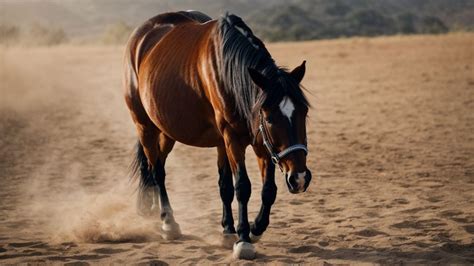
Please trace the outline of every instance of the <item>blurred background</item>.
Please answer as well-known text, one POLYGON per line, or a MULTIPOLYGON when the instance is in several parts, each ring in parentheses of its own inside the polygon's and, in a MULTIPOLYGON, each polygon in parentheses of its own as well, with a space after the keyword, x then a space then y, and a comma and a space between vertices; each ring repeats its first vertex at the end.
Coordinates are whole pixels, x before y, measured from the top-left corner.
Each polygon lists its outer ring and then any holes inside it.
POLYGON ((267 41, 290 41, 337 38, 356 36, 372 36, 402 34, 415 34, 419 33, 436 34, 454 31, 472 31, 474 27, 474 1, 468 0, 447 1, 443 0, 273 0, 223 0, 219 1, 209 0, 140 0, 134 1, 120 0, 0 0, 0 43, 5 44, 13 43, 51 45, 67 42, 80 43, 124 43, 131 30, 147 18, 163 12, 194 9, 201 11, 215 18, 228 11, 243 17, 257 35, 267 41))

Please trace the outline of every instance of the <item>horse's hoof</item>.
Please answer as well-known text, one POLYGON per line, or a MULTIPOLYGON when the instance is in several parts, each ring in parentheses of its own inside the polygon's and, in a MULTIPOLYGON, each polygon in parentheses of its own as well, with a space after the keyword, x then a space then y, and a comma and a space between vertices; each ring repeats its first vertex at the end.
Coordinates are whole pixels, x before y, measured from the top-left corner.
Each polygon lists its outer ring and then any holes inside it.
POLYGON ((251 243, 245 242, 241 241, 243 242, 238 242, 234 244, 233 249, 233 255, 234 259, 239 259, 252 260, 256 257, 256 252, 254 247, 251 243))
POLYGON ((165 240, 174 240, 179 238, 182 236, 179 224, 175 222, 170 222, 172 223, 163 223, 162 228, 162 235, 165 240))
POLYGON ((238 240, 237 234, 233 233, 234 234, 229 233, 229 234, 224 233, 222 236, 221 242, 221 246, 225 248, 229 248, 229 249, 233 247, 234 243, 238 240))
POLYGON ((257 243, 259 241, 263 234, 258 236, 252 234, 252 232, 250 232, 250 236, 249 236, 251 240, 251 243, 257 243))

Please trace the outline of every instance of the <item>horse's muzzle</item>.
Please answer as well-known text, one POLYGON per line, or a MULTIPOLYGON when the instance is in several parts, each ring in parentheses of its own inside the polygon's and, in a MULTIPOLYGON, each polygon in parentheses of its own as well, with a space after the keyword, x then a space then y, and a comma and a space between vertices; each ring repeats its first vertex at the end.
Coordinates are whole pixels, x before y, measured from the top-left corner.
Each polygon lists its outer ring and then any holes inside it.
POLYGON ((300 193, 305 192, 309 185, 312 178, 312 176, 311 171, 307 170, 299 173, 295 173, 285 174, 285 179, 290 193, 296 194, 300 193))

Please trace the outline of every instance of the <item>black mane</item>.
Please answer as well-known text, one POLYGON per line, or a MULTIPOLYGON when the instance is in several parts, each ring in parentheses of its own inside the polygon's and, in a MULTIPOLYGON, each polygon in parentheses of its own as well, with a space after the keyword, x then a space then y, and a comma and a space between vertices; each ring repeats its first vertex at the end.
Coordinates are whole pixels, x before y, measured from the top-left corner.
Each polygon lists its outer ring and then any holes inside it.
POLYGON ((248 123, 249 129, 252 128, 252 120, 255 109, 259 109, 264 104, 274 104, 279 102, 286 94, 297 104, 302 104, 309 106, 308 102, 299 86, 288 73, 286 70, 277 66, 262 41, 256 37, 248 26, 244 23, 240 17, 232 14, 227 14, 218 20, 218 28, 222 41, 221 50, 220 79, 224 86, 223 88, 234 100, 236 114, 248 123), (248 68, 253 68, 262 74, 268 79, 279 85, 266 93, 261 93, 261 91, 253 82, 248 72, 248 68))

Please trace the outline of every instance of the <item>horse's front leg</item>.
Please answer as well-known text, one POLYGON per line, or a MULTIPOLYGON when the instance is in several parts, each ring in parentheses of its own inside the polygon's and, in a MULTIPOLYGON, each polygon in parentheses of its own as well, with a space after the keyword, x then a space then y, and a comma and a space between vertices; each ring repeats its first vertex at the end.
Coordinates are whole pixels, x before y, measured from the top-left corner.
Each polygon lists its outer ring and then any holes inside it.
POLYGON ((224 146, 220 146, 217 148, 218 152, 218 162, 219 182, 218 180, 220 194, 223 206, 222 221, 221 223, 223 227, 223 239, 222 244, 226 247, 232 247, 232 246, 236 240, 236 231, 234 226, 234 222, 231 205, 234 198, 234 187, 232 177, 232 172, 225 148, 224 146))
POLYGON ((251 184, 245 166, 245 145, 241 144, 238 137, 228 132, 224 132, 224 139, 226 147, 226 150, 231 168, 235 179, 235 192, 238 203, 239 219, 237 228, 237 232, 239 239, 234 245, 233 250, 233 256, 237 259, 253 259, 256 253, 250 239, 250 227, 248 219, 248 212, 247 207, 251 192, 251 184))
POLYGON ((267 158, 259 158, 258 160, 261 173, 262 181, 263 185, 262 186, 261 196, 262 204, 259 212, 254 222, 251 227, 251 231, 250 236, 252 243, 256 242, 260 239, 264 232, 267 228, 269 224, 269 219, 272 205, 275 201, 277 193, 277 187, 275 183, 275 165, 267 158))

